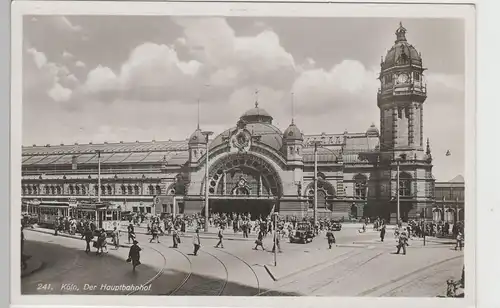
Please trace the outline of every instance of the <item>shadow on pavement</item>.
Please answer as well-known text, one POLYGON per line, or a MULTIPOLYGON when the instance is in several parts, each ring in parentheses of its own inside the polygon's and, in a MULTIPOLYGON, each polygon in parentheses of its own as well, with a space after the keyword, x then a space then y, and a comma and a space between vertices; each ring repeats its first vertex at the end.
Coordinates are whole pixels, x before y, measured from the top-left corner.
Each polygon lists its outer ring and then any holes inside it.
POLYGON ((132 292, 131 286, 140 287, 142 283, 149 286, 135 292, 134 295, 148 295, 159 296, 163 295, 216 296, 253 296, 265 292, 265 296, 301 296, 301 294, 290 292, 278 292, 272 294, 266 290, 221 279, 187 272, 169 267, 168 260, 165 268, 161 269, 162 263, 155 267, 145 264, 152 259, 146 255, 141 255, 141 263, 133 273, 131 264, 125 261, 128 255, 128 248, 122 248, 115 250, 109 246, 109 254, 96 255, 94 248, 88 255, 84 250, 84 242, 81 249, 72 248, 53 243, 26 240, 25 245, 25 252, 44 262, 44 269, 21 280, 21 295, 126 295, 132 292))

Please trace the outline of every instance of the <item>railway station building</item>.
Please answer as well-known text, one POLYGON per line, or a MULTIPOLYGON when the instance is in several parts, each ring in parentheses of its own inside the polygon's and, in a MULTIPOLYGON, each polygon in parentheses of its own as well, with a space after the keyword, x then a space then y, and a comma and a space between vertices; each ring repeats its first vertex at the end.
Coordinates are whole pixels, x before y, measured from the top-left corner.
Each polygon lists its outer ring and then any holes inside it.
POLYGON ((417 218, 433 219, 435 210, 435 182, 432 172, 432 155, 429 140, 424 139, 424 104, 427 94, 421 55, 406 39, 406 30, 401 24, 396 33, 395 43, 380 63, 380 89, 374 94, 380 111, 378 125, 367 123, 365 131, 311 134, 301 131, 300 124, 293 121, 286 127, 278 128, 273 123, 273 116, 255 102, 248 101, 251 108, 234 121, 234 126, 216 134, 207 141, 201 129, 193 124, 193 133, 184 140, 91 144, 42 145, 24 146, 22 150, 22 197, 25 202, 36 200, 87 200, 95 197, 100 189, 101 200, 117 203, 125 210, 146 213, 173 212, 183 214, 204 213, 205 189, 208 188, 210 211, 215 212, 249 212, 255 215, 266 215, 273 209, 283 215, 295 215, 301 217, 312 214, 314 201, 314 163, 317 156, 318 217, 382 217, 388 219, 395 217, 398 187, 402 220, 417 218), (101 167, 100 188, 97 179, 98 159, 101 167), (208 152, 208 180, 205 175, 207 148, 208 152))

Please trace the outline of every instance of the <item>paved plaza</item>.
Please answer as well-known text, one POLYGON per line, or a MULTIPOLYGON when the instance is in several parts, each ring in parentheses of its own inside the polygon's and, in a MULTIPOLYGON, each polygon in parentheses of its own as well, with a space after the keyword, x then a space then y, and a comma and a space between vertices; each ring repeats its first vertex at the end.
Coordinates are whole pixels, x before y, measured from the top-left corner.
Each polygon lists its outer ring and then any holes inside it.
POLYGON ((441 296, 446 293, 446 279, 459 280, 463 265, 463 252, 454 250, 454 244, 448 240, 428 238, 425 246, 421 239, 412 239, 406 255, 395 255, 396 243, 391 230, 387 234, 386 240, 382 244, 376 232, 370 229, 365 233, 359 233, 357 228, 348 226, 336 233, 337 245, 329 249, 323 233, 308 244, 292 244, 283 238, 281 242, 282 253, 277 253, 277 263, 275 267, 271 236, 264 240, 265 251, 254 251, 254 238, 245 239, 239 234, 227 234, 223 249, 214 247, 217 242, 216 237, 202 236, 200 253, 196 256, 192 255, 192 240, 189 234, 181 238, 181 243, 177 249, 172 248, 172 237, 167 235, 160 237, 160 243, 149 243, 150 236, 138 233, 137 238, 142 249, 140 265, 134 273, 130 264, 125 261, 128 256, 126 234, 122 233, 121 240, 122 247, 116 249, 108 245, 108 253, 98 256, 94 248, 90 254, 85 253, 85 242, 77 236, 62 235, 54 236, 51 230, 36 228, 26 230, 25 252, 32 257, 29 261, 41 264, 22 278, 22 294, 37 294, 178 295, 253 296, 401 296, 428 297, 441 296))

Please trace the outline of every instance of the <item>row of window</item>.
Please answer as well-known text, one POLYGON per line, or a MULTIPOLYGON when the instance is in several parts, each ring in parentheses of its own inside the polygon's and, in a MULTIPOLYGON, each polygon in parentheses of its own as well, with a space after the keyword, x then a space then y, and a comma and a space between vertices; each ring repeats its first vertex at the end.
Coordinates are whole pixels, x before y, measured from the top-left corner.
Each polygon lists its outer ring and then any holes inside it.
MULTIPOLYGON (((89 190, 87 185, 75 185, 69 185, 66 192, 61 185, 45 185, 43 189, 41 189, 36 185, 22 185, 22 191, 23 195, 38 195, 42 194, 47 195, 61 195, 65 194, 70 195, 89 195, 89 190)), ((120 185, 116 192, 114 185, 101 185, 100 191, 101 195, 114 195, 118 193, 122 195, 141 195, 146 194, 142 192, 141 186, 137 185, 120 185)), ((161 195, 161 185, 149 185, 146 192, 150 195, 161 195)), ((94 194, 98 194, 98 185, 94 185, 94 194)))
POLYGON ((141 207, 133 206, 132 208, 132 212, 137 213, 150 213, 152 212, 152 208, 150 207, 141 207))

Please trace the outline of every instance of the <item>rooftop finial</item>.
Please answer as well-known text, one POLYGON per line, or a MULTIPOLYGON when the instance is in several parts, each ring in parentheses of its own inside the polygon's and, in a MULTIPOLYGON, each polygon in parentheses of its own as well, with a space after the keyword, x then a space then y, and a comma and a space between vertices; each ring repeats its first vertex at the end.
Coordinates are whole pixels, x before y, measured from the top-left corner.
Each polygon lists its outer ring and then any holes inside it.
POLYGON ((259 91, 257 88, 255 91, 255 108, 258 108, 258 103, 259 105, 258 100, 258 95, 259 91))
POLYGON ((395 42, 406 41, 406 39, 405 34, 407 30, 403 27, 402 22, 400 22, 399 25, 398 29, 396 31, 396 36, 397 38, 395 42))
POLYGON ((430 142, 428 137, 427 139, 426 154, 429 155, 431 154, 430 146, 430 142))
POLYGON ((198 107, 197 114, 197 128, 199 131, 200 127, 200 99, 198 99, 197 104, 197 109, 198 107))
POLYGON ((291 100, 292 116, 291 123, 294 124, 294 94, 292 91, 291 96, 291 100))

